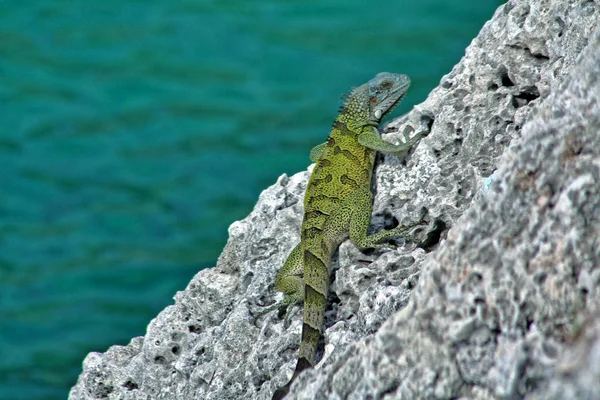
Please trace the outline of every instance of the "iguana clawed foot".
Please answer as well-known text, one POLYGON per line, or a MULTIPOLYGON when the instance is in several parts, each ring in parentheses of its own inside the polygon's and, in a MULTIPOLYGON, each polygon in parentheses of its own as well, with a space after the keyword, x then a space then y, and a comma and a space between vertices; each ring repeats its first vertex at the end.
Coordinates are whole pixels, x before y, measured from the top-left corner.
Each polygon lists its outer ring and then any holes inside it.
POLYGON ((285 321, 284 325, 289 326, 291 322, 292 310, 295 305, 301 303, 301 299, 298 299, 291 295, 287 295, 281 300, 272 305, 264 307, 263 309, 254 314, 255 321, 274 310, 278 310, 277 316, 280 320, 285 317, 285 321))

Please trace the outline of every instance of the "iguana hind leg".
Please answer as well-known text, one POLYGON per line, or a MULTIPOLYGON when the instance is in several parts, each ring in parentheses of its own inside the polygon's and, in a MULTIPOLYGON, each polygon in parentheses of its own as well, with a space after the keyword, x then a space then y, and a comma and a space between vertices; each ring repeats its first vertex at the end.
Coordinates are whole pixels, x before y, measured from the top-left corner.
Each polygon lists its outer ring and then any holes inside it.
POLYGON ((302 247, 300 242, 292 251, 282 267, 279 271, 275 280, 275 286, 277 290, 284 293, 284 299, 272 307, 270 307, 265 311, 269 311, 275 308, 280 308, 280 317, 282 312, 286 312, 297 303, 301 303, 304 299, 303 261, 302 247))
POLYGON ((400 237, 405 237, 409 236, 408 231, 414 227, 422 224, 422 222, 417 223, 406 226, 401 226, 388 230, 382 230, 368 236, 368 230, 371 222, 372 206, 372 193, 366 189, 359 189, 348 199, 352 201, 351 214, 349 224, 349 238, 359 249, 395 247, 385 242, 385 241, 400 237))

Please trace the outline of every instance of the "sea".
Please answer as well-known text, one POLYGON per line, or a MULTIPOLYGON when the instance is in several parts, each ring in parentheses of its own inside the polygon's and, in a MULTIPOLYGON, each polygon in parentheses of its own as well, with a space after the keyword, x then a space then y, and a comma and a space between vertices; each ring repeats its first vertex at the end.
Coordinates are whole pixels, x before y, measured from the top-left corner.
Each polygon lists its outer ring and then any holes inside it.
POLYGON ((502 2, 489 0, 352 1, 200 0, 0 0, 0 400, 65 399, 76 381, 87 352, 104 352, 113 344, 126 345, 132 337, 144 335, 148 322, 173 301, 173 297, 201 269, 214 266, 227 238, 228 225, 250 213, 260 193, 282 175, 306 170, 310 148, 324 141, 339 108, 339 96, 383 71, 406 73, 412 78, 412 88, 394 113, 397 117, 422 101, 462 57, 466 47, 502 2))

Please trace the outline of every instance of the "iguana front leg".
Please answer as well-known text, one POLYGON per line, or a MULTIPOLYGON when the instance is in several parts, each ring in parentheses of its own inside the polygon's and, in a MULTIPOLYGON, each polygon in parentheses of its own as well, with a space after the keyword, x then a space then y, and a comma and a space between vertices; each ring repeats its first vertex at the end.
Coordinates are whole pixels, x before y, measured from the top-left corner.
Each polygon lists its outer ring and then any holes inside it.
POLYGON ((411 138, 406 138, 406 143, 393 144, 382 139, 377 128, 373 126, 367 126, 358 137, 359 144, 371 149, 386 153, 391 153, 400 157, 405 155, 422 137, 427 136, 425 132, 418 134, 411 138))
POLYGON ((384 242, 385 241, 401 237, 406 237, 410 235, 408 231, 415 227, 423 224, 422 221, 412 224, 404 226, 398 226, 392 229, 379 231, 368 236, 368 231, 371 219, 373 196, 369 189, 359 189, 353 195, 348 198, 351 214, 349 222, 349 239, 358 247, 362 250, 369 248, 375 248, 396 247, 384 242))

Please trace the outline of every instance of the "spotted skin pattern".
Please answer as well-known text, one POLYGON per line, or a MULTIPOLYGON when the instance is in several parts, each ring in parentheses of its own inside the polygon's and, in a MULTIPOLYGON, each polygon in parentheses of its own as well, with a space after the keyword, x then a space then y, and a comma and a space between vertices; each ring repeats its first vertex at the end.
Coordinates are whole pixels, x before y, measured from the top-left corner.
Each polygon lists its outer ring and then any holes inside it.
POLYGON ((380 73, 371 80, 350 92, 326 142, 315 147, 311 152, 311 160, 316 163, 307 186, 304 202, 304 217, 301 229, 301 241, 292 251, 276 277, 275 284, 277 289, 285 294, 284 300, 277 306, 286 309, 300 302, 304 301, 302 335, 296 368, 289 383, 275 392, 273 399, 282 399, 288 392, 291 384, 301 371, 314 365, 317 348, 322 333, 328 292, 331 258, 340 244, 348 237, 359 249, 389 247, 385 241, 395 238, 407 236, 407 231, 416 225, 402 226, 368 235, 372 208, 371 180, 377 151, 403 155, 423 137, 418 135, 399 145, 392 144, 381 139, 378 129, 380 121, 404 96, 411 81, 405 74, 380 73))

